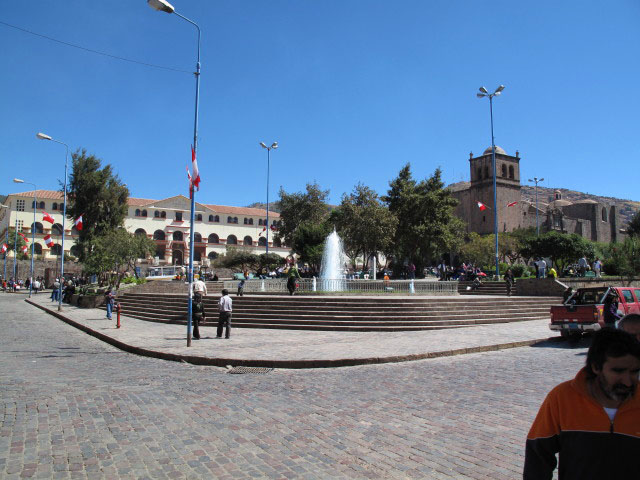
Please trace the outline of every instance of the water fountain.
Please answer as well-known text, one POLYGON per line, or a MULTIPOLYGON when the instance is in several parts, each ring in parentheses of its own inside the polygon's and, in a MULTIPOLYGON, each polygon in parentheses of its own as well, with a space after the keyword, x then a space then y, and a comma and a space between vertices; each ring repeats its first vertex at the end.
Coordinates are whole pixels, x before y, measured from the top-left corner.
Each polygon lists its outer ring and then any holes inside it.
POLYGON ((347 257, 344 252, 343 244, 341 239, 335 230, 327 237, 325 242, 320 273, 320 290, 327 291, 341 291, 345 290, 345 278, 344 271, 347 261, 347 257))

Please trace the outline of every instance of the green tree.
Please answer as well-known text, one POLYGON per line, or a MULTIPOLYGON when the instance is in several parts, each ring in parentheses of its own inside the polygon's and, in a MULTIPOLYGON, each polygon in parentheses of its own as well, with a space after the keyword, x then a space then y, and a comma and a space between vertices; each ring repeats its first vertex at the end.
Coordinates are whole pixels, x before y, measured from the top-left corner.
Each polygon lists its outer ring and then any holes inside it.
POLYGON ((289 194, 284 191, 281 186, 280 193, 280 218, 281 224, 276 234, 288 247, 293 245, 294 236, 296 231, 303 222, 322 223, 327 220, 329 213, 329 208, 326 202, 329 191, 320 189, 322 188, 316 183, 306 185, 306 192, 297 192, 289 194))
POLYGON ((626 230, 628 235, 632 237, 640 237, 640 211, 639 211, 634 214, 634 215, 628 225, 626 230))
POLYGON ((268 254, 264 253, 259 255, 259 259, 258 264, 259 268, 265 269, 268 271, 273 270, 279 266, 286 264, 286 259, 277 254, 273 253, 268 254))
POLYGON ((483 236, 471 231, 467 236, 466 240, 459 248, 459 255, 461 260, 466 263, 472 263, 479 266, 491 265, 494 263, 495 247, 494 249, 493 235, 487 235, 483 236))
POLYGON ((300 224, 296 230, 291 245, 292 250, 297 253, 301 261, 308 264, 313 272, 316 273, 320 271, 325 240, 331 230, 329 224, 325 222, 321 223, 316 223, 307 221, 300 224))
POLYGON ((344 243, 345 251, 355 265, 356 258, 360 256, 366 261, 374 254, 377 258, 378 253, 388 251, 392 244, 398 220, 380 200, 377 193, 368 187, 358 183, 352 193, 343 195, 341 205, 331 212, 330 222, 334 224, 344 243))
POLYGON ((31 240, 29 237, 29 242, 26 242, 20 235, 20 228, 16 238, 15 227, 11 227, 9 230, 9 239, 8 243, 4 237, 0 242, 0 246, 2 243, 6 243, 8 248, 6 253, 13 251, 15 246, 17 253, 17 259, 22 260, 28 259, 31 252, 31 240), (22 252, 25 245, 28 246, 28 250, 26 254, 22 252))
POLYGON ((227 247, 226 253, 227 254, 220 258, 220 266, 231 269, 238 269, 242 271, 247 270, 256 270, 260 264, 260 256, 235 247, 227 247))
POLYGON ((419 182, 413 179, 409 163, 400 170, 397 178, 391 181, 388 193, 382 200, 388 205, 390 212, 399 220, 394 237, 392 253, 396 260, 394 264, 396 271, 403 260, 412 260, 420 271, 427 262, 434 260, 445 253, 458 250, 463 235, 464 223, 454 215, 454 207, 458 204, 450 190, 444 188, 440 168, 436 169, 432 176, 419 182))
POLYGON ((115 229, 123 225, 128 209, 127 201, 129 193, 127 188, 114 172, 112 166, 108 164, 102 168, 102 161, 93 155, 88 155, 85 149, 74 152, 73 156, 72 171, 69 177, 67 215, 69 219, 75 219, 82 214, 83 220, 83 228, 79 233, 77 250, 79 259, 82 263, 91 252, 99 238, 111 233, 115 229))
POLYGON ((532 253, 532 256, 550 258, 560 272, 567 264, 575 262, 580 258, 584 256, 591 260, 595 255, 595 250, 593 244, 579 235, 575 234, 566 234, 554 231, 551 231, 539 236, 529 239, 528 253, 532 253))
POLYGON ((144 235, 135 235, 128 232, 123 228, 116 228, 103 235, 93 238, 92 247, 82 262, 86 273, 98 275, 101 285, 108 281, 119 285, 121 280, 127 272, 133 271, 137 278, 135 267, 137 259, 146 258, 154 252, 156 247, 155 242, 144 235))

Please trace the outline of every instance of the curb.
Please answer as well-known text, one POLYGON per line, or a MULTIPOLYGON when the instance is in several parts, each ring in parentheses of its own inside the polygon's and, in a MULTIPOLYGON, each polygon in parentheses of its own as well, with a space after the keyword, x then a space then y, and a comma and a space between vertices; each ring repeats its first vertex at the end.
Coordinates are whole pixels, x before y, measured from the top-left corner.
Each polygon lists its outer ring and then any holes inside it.
POLYGON ((223 358, 213 358, 194 355, 173 354, 129 345, 68 318, 56 311, 36 303, 26 298, 26 302, 38 308, 72 326, 100 340, 128 353, 171 361, 184 362, 196 365, 224 367, 228 366, 267 367, 271 368, 290 369, 331 368, 353 366, 404 362, 485 352, 530 346, 549 341, 558 341, 558 337, 549 337, 538 339, 448 350, 416 354, 379 357, 330 359, 324 360, 262 360, 223 358))

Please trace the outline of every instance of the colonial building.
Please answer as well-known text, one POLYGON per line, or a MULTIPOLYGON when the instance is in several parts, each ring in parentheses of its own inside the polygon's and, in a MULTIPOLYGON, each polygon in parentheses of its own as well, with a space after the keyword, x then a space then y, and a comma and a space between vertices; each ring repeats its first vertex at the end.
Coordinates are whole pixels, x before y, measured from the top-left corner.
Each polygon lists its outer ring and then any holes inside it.
MULTIPOLYGON (((269 251, 286 257, 289 249, 272 238, 281 218, 277 212, 269 212, 269 226, 267 226, 266 210, 262 209, 215 205, 196 203, 196 213, 194 240, 194 262, 200 264, 205 258, 213 259, 226 251, 227 246, 245 249, 253 253, 264 253, 266 249, 266 232, 269 228, 269 251)), ((161 265, 189 263, 190 199, 179 195, 161 200, 128 198, 128 214, 125 220, 125 228, 132 233, 145 235, 155 240, 156 246, 155 256, 141 261, 161 265)), ((4 203, 5 208, 0 208, 0 243, 14 243, 15 227, 30 240, 35 228, 35 253, 45 259, 57 257, 61 252, 63 199, 61 193, 56 191, 36 190, 36 205, 34 205, 34 191, 9 194, 4 203), (43 222, 43 210, 51 215, 56 223, 43 222), (54 243, 51 247, 47 246, 44 239, 49 234, 54 243), (34 206, 36 211, 35 226, 33 219, 34 206)), ((79 232, 73 227, 73 220, 68 218, 65 225, 65 254, 75 255, 74 245, 79 232)))
MULTIPOLYGON (((615 205, 602 203, 587 199, 572 203, 561 198, 561 192, 555 191, 554 198, 538 200, 538 221, 541 232, 554 230, 565 233, 576 233, 592 241, 607 242, 617 242, 620 238, 620 219, 615 205)), ((459 203, 454 213, 467 223, 467 231, 488 234, 494 232, 493 172, 492 163, 492 150, 490 146, 479 156, 475 157, 470 152, 470 182, 459 183, 451 187, 454 196, 459 203), (487 207, 483 210, 479 207, 479 203, 487 207)), ((496 183, 498 218, 499 222, 498 231, 509 232, 519 228, 536 227, 536 203, 524 200, 521 191, 520 166, 521 157, 516 150, 515 156, 508 155, 502 148, 496 146, 496 183)))

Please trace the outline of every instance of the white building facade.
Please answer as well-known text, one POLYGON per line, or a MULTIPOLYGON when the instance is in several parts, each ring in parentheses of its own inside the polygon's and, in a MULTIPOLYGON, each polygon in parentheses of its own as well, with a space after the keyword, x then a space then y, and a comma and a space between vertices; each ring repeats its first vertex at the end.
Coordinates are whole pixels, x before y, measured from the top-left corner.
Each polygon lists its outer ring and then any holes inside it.
MULTIPOLYGON (((213 259, 226 252, 228 246, 258 254, 266 252, 267 234, 269 230, 269 252, 285 257, 289 254, 287 247, 272 239, 281 219, 277 212, 269 212, 269 225, 267 225, 266 210, 262 209, 204 204, 196 203, 194 238, 194 262, 198 265, 205 263, 205 259, 213 259)), ((181 265, 189 262, 190 199, 181 195, 160 200, 128 198, 128 214, 123 223, 128 232, 145 235, 155 240, 156 250, 154 257, 142 259, 141 263, 160 265, 181 265)), ((36 200, 34 205, 34 191, 9 194, 3 204, 6 208, 0 208, 0 244, 7 243, 13 245, 16 226, 18 232, 23 233, 31 243, 32 232, 35 228, 35 255, 45 259, 59 258, 61 251, 63 197, 59 191, 37 190, 35 194, 36 200), (43 211, 54 217, 54 224, 43 221, 43 211), (48 234, 55 243, 49 248, 44 241, 48 234), (34 207, 36 211, 34 226, 34 207)), ((65 253, 75 257, 74 245, 79 233, 73 226, 73 219, 67 218, 65 226, 65 253)), ((32 247, 29 242, 29 254, 32 247)))

